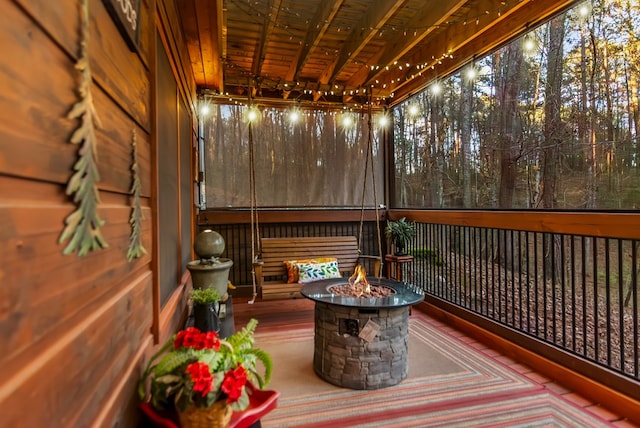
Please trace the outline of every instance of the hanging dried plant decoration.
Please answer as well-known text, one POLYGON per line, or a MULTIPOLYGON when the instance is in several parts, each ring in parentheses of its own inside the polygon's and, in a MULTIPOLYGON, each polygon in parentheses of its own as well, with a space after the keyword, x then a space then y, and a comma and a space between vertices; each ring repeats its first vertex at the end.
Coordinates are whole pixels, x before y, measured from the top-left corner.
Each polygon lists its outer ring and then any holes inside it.
POLYGON ((141 223, 144 218, 141 207, 140 197, 141 185, 138 171, 137 154, 137 140, 136 131, 134 127, 132 134, 132 163, 131 167, 132 181, 131 193, 133 198, 133 204, 129 222, 131 226, 131 231, 127 256, 128 261, 132 261, 134 258, 138 258, 147 253, 142 243, 141 234, 141 223))
POLYGON ((76 205, 76 210, 65 219, 65 227, 59 239, 59 244, 69 240, 63 252, 65 255, 75 252, 80 256, 97 249, 109 247, 101 234, 101 228, 104 224, 97 212, 97 207, 100 202, 97 184, 100 178, 97 166, 97 144, 95 130, 100 124, 93 102, 91 91, 91 85, 92 79, 89 64, 88 48, 89 30, 89 9, 88 0, 84 0, 81 16, 82 20, 82 38, 80 44, 81 52, 75 68, 81 72, 81 78, 78 90, 80 100, 72 108, 68 115, 70 119, 80 119, 80 124, 71 137, 70 143, 79 145, 78 157, 73 168, 74 172, 67 184, 66 193, 73 196, 73 201, 76 205))

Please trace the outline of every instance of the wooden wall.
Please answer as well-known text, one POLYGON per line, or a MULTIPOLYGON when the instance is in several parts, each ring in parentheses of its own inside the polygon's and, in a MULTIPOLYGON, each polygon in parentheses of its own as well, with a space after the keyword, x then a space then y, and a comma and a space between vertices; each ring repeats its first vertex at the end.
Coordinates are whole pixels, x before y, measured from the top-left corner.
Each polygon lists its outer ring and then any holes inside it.
POLYGON ((58 243, 67 216, 76 208, 65 192, 79 148, 68 141, 79 122, 66 116, 78 98, 79 71, 74 67, 80 52, 82 0, 19 0, 3 3, 0 19, 0 42, 4 50, 0 63, 0 293, 0 425, 13 427, 96 426, 136 426, 138 401, 135 391, 141 368, 156 343, 174 332, 185 318, 184 284, 189 276, 184 274, 168 302, 160 308, 158 296, 157 261, 157 240, 161 238, 155 225, 157 166, 155 131, 154 67, 157 27, 168 44, 181 90, 192 108, 195 88, 179 35, 173 1, 142 0, 138 52, 130 51, 101 0, 89 0, 90 22, 89 55, 93 78, 92 95, 102 126, 97 130, 100 205, 97 212, 106 223, 102 231, 108 247, 83 256, 62 254, 66 243, 58 243), (143 208, 142 239, 147 254, 131 262, 127 261, 131 206, 131 141, 133 129, 136 133, 143 208))

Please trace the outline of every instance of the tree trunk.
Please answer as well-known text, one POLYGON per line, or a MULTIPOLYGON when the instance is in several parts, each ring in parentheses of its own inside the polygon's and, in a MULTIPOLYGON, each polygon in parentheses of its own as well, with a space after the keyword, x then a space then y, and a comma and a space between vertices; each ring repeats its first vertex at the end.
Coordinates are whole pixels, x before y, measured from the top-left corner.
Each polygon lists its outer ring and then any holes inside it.
MULTIPOLYGON (((557 183, 559 150, 562 140, 562 124, 560 112, 562 100, 561 93, 562 85, 563 45, 565 29, 565 15, 563 14, 550 21, 547 78, 545 89, 546 94, 545 101, 544 145, 543 154, 542 177, 543 182, 542 191, 542 208, 549 209, 555 209, 557 205, 556 188, 557 183)), ((560 275, 561 262, 554 260, 554 253, 558 258, 561 251, 554 251, 559 243, 554 239, 544 239, 544 263, 546 275, 560 275)))
POLYGON ((464 82, 464 78, 461 84, 460 113, 459 123, 460 125, 460 140, 459 163, 459 169, 461 172, 461 179, 462 207, 467 209, 472 208, 471 189, 471 165, 468 159, 471 152, 471 137, 474 93, 473 95, 473 81, 464 82))
POLYGON ((498 128, 500 147, 500 181, 498 197, 498 207, 502 209, 508 209, 513 207, 513 201, 515 186, 517 160, 520 153, 521 135, 521 126, 518 107, 519 94, 523 56, 520 46, 511 43, 505 51, 505 60, 501 72, 502 79, 499 83, 497 97, 498 128))

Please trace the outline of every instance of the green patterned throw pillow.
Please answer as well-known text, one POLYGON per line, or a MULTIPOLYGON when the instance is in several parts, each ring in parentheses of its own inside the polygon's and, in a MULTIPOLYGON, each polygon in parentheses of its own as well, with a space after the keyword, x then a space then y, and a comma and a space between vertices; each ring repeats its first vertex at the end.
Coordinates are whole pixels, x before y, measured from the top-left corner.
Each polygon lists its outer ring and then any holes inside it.
POLYGON ((329 261, 331 262, 319 263, 297 263, 299 275, 299 283, 307 283, 323 279, 336 278, 340 278, 341 276, 338 266, 338 261, 329 261))

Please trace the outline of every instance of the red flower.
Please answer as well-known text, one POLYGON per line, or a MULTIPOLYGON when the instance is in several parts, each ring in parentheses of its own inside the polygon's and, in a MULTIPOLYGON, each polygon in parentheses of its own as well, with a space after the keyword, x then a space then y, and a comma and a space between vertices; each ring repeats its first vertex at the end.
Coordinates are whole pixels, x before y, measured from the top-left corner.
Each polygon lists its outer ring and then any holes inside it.
POLYGON ((219 351, 221 344, 220 340, 216 332, 206 332, 201 335, 201 344, 202 348, 197 348, 202 350, 203 348, 210 349, 214 349, 215 351, 219 351))
POLYGON ((191 327, 181 331, 176 336, 174 343, 174 348, 179 349, 180 347, 193 348, 198 350, 207 349, 214 349, 218 351, 220 347, 220 340, 216 332, 202 332, 198 329, 194 327, 191 327))
POLYGON ((205 363, 199 362, 195 362, 186 367, 186 371, 190 376, 194 384, 193 389, 195 392, 199 392, 204 398, 212 389, 213 385, 213 378, 211 374, 209 366, 205 363))
POLYGON ((178 349, 181 347, 195 347, 198 341, 198 339, 201 333, 196 327, 191 327, 181 331, 176 335, 174 342, 174 348, 178 349))
POLYGON ((238 401, 242 393, 244 387, 247 381, 247 375, 243 365, 239 365, 234 369, 230 370, 226 373, 221 386, 222 391, 228 395, 227 402, 232 403, 238 401))

